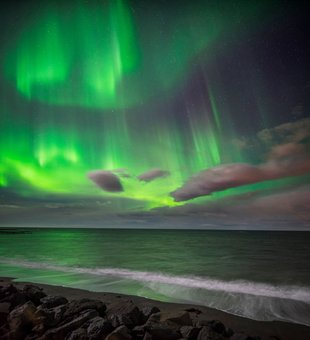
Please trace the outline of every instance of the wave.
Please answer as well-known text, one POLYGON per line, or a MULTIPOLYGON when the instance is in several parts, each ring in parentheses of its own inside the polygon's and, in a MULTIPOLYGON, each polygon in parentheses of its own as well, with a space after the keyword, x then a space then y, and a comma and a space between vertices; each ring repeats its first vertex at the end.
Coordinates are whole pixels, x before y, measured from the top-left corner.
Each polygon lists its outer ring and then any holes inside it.
POLYGON ((107 279, 116 279, 115 278, 137 282, 155 292, 180 301, 204 305, 229 312, 233 314, 239 315, 258 320, 280 320, 301 323, 310 325, 310 287, 291 285, 275 285, 242 280, 228 281, 221 280, 208 277, 188 276, 176 276, 159 273, 143 271, 137 271, 120 268, 88 268, 56 265, 48 263, 0 258, 0 263, 11 266, 35 269, 48 270, 76 274, 84 274, 98 276, 107 279))

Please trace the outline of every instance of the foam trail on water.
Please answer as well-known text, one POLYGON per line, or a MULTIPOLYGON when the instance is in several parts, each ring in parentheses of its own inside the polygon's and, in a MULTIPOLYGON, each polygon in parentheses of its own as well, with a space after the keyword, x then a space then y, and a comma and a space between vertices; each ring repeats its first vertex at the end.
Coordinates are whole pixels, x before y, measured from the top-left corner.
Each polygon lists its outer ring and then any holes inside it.
POLYGON ((58 271, 67 273, 92 275, 99 276, 106 278, 117 278, 139 282, 153 290, 171 298, 188 301, 189 302, 208 306, 227 311, 233 314, 240 315, 259 320, 272 320, 277 319, 306 324, 310 324, 307 320, 308 316, 310 321, 310 288, 299 286, 291 286, 285 285, 277 286, 269 284, 246 281, 242 280, 234 281, 225 281, 208 277, 188 276, 174 276, 160 273, 141 271, 135 271, 119 268, 87 268, 66 266, 21 260, 16 260, 0 258, 0 263, 17 267, 58 271))

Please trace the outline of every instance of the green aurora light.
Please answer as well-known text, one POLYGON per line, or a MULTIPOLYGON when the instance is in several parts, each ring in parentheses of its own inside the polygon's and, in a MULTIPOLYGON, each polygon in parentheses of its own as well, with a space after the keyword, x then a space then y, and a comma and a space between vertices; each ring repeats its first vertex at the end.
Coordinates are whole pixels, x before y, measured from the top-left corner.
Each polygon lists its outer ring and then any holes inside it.
MULTIPOLYGON (((256 15, 257 24, 265 14, 266 4, 246 4, 232 12, 230 7, 225 5, 219 10, 216 5, 198 6, 176 15, 175 20, 161 29, 155 15, 150 15, 138 25, 138 15, 127 2, 120 0, 88 3, 80 1, 68 8, 52 2, 36 11, 36 18, 24 25, 16 41, 10 43, 3 63, 6 80, 13 86, 24 102, 27 109, 15 109, 8 104, 5 98, 1 98, 0 173, 0 186, 16 192, 25 197, 54 194, 68 196, 111 196, 93 185, 86 177, 87 172, 93 169, 111 170, 126 167, 131 177, 121 179, 125 192, 112 195, 142 201, 145 209, 163 206, 172 206, 182 204, 174 202, 168 193, 182 185, 187 178, 198 171, 227 162, 247 161, 246 156, 232 144, 226 144, 236 136, 230 119, 218 102, 217 88, 215 84, 206 80, 208 92, 200 94, 211 104, 198 109, 185 102, 189 124, 185 127, 173 115, 150 117, 148 113, 132 118, 134 108, 153 100, 164 93, 173 94, 190 73, 190 66, 198 55, 212 55, 212 46, 221 39, 225 41, 225 31, 234 31, 238 34, 238 23, 242 17, 250 23, 256 15), (170 171, 171 176, 144 183, 137 180, 136 175, 155 167, 170 171), (147 49, 145 43, 151 39, 147 49), (35 112, 31 112, 33 103, 35 112)), ((215 198, 233 193, 264 188, 266 184, 262 183, 215 194, 215 198)), ((268 188, 290 180, 269 182, 268 188)), ((149 11, 155 10, 151 5, 149 11)))

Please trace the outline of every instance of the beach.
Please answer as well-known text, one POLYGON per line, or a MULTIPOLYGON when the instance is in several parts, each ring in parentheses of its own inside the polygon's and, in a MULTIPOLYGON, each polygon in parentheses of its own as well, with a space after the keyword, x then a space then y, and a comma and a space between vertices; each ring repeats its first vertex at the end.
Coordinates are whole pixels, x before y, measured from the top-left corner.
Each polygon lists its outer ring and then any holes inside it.
MULTIPOLYGON (((210 325, 217 323, 224 326, 219 327, 223 334, 214 332, 214 337, 209 337, 209 339, 249 339, 257 337, 263 339, 304 340, 310 338, 310 327, 291 323, 276 321, 267 322, 257 321, 233 315, 214 309, 202 306, 174 303, 162 302, 144 298, 138 296, 100 292, 93 292, 79 289, 35 283, 34 286, 40 289, 48 296, 57 296, 65 297, 69 302, 76 301, 76 305, 83 305, 83 299, 89 299, 102 302, 107 308, 102 315, 104 319, 114 322, 113 331, 127 323, 128 335, 128 339, 172 339, 175 331, 180 335, 179 339, 185 336, 180 333, 181 328, 185 332, 185 327, 192 327, 198 334, 190 336, 187 339, 207 339, 202 333, 199 338, 199 333, 206 329, 210 325), (132 313, 133 310, 146 311, 151 314, 145 317, 145 319, 134 322, 136 325, 127 319, 122 313, 132 313), (140 330, 140 335, 134 332, 135 327, 146 325, 144 329, 140 330), (158 326, 164 332, 158 335, 158 326), (172 334, 168 333, 168 329, 172 329, 172 334), (115 324, 115 314, 118 321, 115 324), (145 338, 146 334, 151 337, 145 338), (165 329, 167 333, 165 336, 165 329)), ((14 279, 2 277, 0 282, 0 286, 6 288, 13 284, 14 287, 21 291, 25 290, 32 283, 20 282, 15 282, 14 279)), ((8 302, 1 302, 0 307, 2 332, 5 324, 5 316, 8 317, 10 308, 8 302)), ((63 338, 69 337, 74 330, 70 328, 70 331, 63 338)), ((31 334, 33 339, 40 339, 39 335, 31 334)), ((94 312, 92 319, 99 316, 94 312)), ((40 335, 44 339, 44 333, 40 335)), ((52 329, 58 328, 55 325, 52 329)), ((65 320, 59 320, 60 323, 65 320)), ((120 337, 114 339, 121 339, 121 335, 120 337)))

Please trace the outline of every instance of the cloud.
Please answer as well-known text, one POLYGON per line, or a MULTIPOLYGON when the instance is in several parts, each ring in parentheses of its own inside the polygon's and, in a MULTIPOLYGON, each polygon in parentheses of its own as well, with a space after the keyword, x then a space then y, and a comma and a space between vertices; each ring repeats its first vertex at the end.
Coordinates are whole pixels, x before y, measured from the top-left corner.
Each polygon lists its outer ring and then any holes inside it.
POLYGON ((277 145, 271 149, 266 162, 256 166, 244 163, 239 163, 223 165, 202 171, 191 178, 180 188, 170 194, 176 201, 186 201, 200 196, 209 195, 215 192, 258 182, 295 176, 303 175, 310 172, 310 160, 307 146, 291 142, 281 145, 277 145))
POLYGON ((123 191, 123 187, 120 181, 119 177, 112 172, 110 171, 98 170, 94 170, 89 172, 88 171, 87 177, 91 180, 99 187, 104 190, 110 192, 121 192, 123 191))
POLYGON ((262 142, 270 145, 290 143, 302 143, 305 139, 309 139, 310 135, 310 118, 306 118, 291 122, 285 123, 272 128, 261 130, 257 135, 258 139, 262 142))
POLYGON ((117 168, 119 169, 115 169, 110 172, 112 172, 116 174, 121 177, 128 178, 132 177, 131 176, 128 171, 128 169, 124 168, 117 168))
POLYGON ((170 175, 169 171, 167 171, 156 168, 143 173, 137 177, 139 180, 148 182, 153 180, 157 178, 169 176, 170 175))
POLYGON ((232 164, 223 165, 202 171, 191 178, 180 188, 170 194, 177 201, 186 201, 200 196, 209 195, 214 192, 224 190, 235 187, 260 181, 263 176, 262 170, 258 167, 242 163, 238 163, 232 164))

